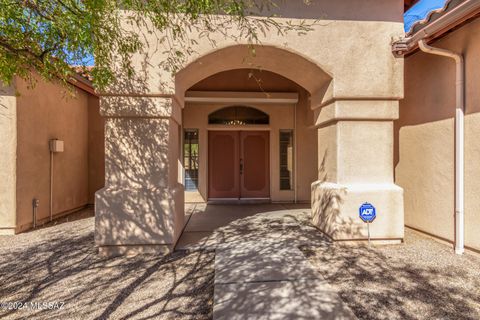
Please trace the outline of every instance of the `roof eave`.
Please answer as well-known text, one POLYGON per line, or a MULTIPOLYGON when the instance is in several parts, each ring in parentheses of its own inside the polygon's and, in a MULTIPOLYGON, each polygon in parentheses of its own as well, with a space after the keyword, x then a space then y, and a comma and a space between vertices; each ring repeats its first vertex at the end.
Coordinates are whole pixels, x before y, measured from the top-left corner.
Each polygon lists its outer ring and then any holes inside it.
POLYGON ((85 91, 90 94, 95 95, 93 96, 98 96, 98 95, 95 91, 95 90, 91 81, 85 78, 78 74, 74 74, 69 81, 69 83, 78 88, 85 91))

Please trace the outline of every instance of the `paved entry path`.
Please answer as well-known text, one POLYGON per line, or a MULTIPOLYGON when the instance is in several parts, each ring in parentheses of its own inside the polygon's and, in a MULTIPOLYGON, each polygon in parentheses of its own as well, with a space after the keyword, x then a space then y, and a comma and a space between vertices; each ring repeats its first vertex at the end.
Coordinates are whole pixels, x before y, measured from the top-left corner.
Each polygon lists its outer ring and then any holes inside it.
POLYGON ((356 319, 353 313, 341 300, 335 291, 319 276, 299 249, 300 245, 326 245, 326 239, 314 228, 309 223, 309 208, 289 205, 203 205, 196 204, 191 211, 192 215, 180 243, 181 249, 210 249, 215 251, 214 309, 212 318, 233 320, 240 319, 356 319), (208 228, 209 222, 212 227, 208 228))

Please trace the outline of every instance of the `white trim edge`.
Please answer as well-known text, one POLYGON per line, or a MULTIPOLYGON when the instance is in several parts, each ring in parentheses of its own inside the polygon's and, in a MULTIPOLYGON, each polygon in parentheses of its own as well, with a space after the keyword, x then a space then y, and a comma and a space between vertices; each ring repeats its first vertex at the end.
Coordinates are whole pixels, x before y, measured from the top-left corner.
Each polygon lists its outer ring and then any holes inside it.
POLYGON ((196 103, 246 103, 289 104, 294 104, 298 102, 299 98, 298 93, 290 92, 242 92, 220 91, 187 91, 185 95, 185 102, 196 103))

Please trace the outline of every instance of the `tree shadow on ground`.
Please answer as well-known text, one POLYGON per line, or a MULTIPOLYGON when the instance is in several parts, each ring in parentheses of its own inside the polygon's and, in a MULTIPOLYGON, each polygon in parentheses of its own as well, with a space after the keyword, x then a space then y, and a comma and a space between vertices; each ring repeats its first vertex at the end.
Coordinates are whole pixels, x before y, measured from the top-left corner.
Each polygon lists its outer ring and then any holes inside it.
MULTIPOLYGON (((406 243, 395 245, 371 247, 362 244, 353 246, 331 241, 318 230, 311 225, 311 214, 309 209, 291 210, 287 208, 274 208, 274 204, 264 207, 256 206, 254 210, 245 205, 241 211, 244 216, 234 219, 216 229, 209 235, 199 241, 204 247, 214 248, 220 245, 238 245, 241 254, 241 243, 245 243, 245 261, 249 261, 250 253, 248 245, 273 241, 271 246, 259 246, 254 256, 267 266, 278 265, 278 269, 285 269, 282 247, 295 245, 308 257, 318 274, 318 278, 307 275, 299 275, 296 269, 287 269, 290 297, 285 297, 277 289, 240 286, 238 296, 230 297, 236 301, 229 302, 228 306, 239 312, 248 308, 251 314, 274 312, 277 316, 280 310, 271 310, 266 302, 284 306, 289 313, 289 306, 296 303, 299 308, 320 308, 319 303, 327 304, 328 308, 333 309, 335 305, 328 295, 321 297, 305 295, 305 292, 319 292, 314 281, 326 280, 352 310, 359 319, 480 319, 480 259, 470 256, 457 256, 446 246, 407 230, 405 238, 406 243), (255 291, 259 298, 258 304, 252 305, 249 296, 255 291), (295 281, 307 276, 307 281, 295 281), (280 255, 272 255, 272 250, 280 255)), ((252 278, 250 266, 239 263, 237 258, 230 267, 236 277, 241 274, 244 279, 252 278)), ((218 216, 217 211, 225 211, 230 214, 227 206, 213 206, 207 205, 195 214, 213 214, 212 219, 218 216)), ((260 270, 259 274, 270 273, 260 270)))
POLYGON ((318 246, 302 246, 302 250, 324 278, 331 283, 342 298, 360 319, 480 319, 480 261, 474 257, 465 256, 461 257, 454 255, 448 247, 408 231, 406 235, 407 244, 381 247, 350 246, 334 243, 318 246))
POLYGON ((240 205, 208 204, 195 204, 187 207, 187 211, 192 213, 191 217, 176 249, 196 250, 203 249, 213 250, 220 244, 230 242, 243 242, 262 241, 268 238, 282 239, 286 241, 293 241, 299 243, 307 243, 311 241, 326 241, 325 237, 310 224, 311 214, 310 205, 266 204, 244 204, 240 205), (191 235, 193 239, 186 239, 191 235), (196 233, 199 237, 193 237, 196 233))
MULTIPOLYGON (((292 281, 285 284, 298 299, 283 296, 281 288, 255 288, 264 299, 291 306, 292 301, 298 304, 298 308, 318 308, 318 303, 329 304, 331 308, 337 308, 336 302, 323 293, 314 282, 326 280, 360 319, 480 319, 480 264, 477 258, 452 255, 450 248, 407 232, 406 244, 382 247, 346 246, 331 241, 310 224, 311 213, 308 209, 256 205, 242 208, 246 215, 216 229, 210 237, 215 245, 178 251, 167 256, 141 255, 131 258, 105 258, 98 255, 94 245, 93 218, 82 219, 18 235, 13 238, 0 238, 0 302, 65 302, 64 308, 59 310, 0 310, 0 317, 11 319, 33 318, 38 319, 64 318, 71 319, 173 319, 207 319, 212 317, 215 255, 213 250, 217 244, 266 242, 267 238, 283 248, 294 246, 300 248, 315 268, 317 275, 301 275, 301 281, 292 281), (302 295, 307 288, 314 296, 302 295)), ((281 254, 265 262, 277 265, 281 269, 287 256, 281 254)), ((268 304, 258 302, 252 310, 269 311, 268 304)), ((239 308, 248 303, 248 299, 240 299, 234 303, 239 308)), ((264 246, 266 258, 275 247, 264 246)), ((239 268, 248 268, 239 264, 239 268)))
POLYGON ((20 244, 4 247, 0 248, 0 297, 2 302, 64 302, 63 308, 58 310, 0 310, 0 317, 11 319, 23 319, 27 318, 44 319, 62 318, 71 319, 105 319, 109 318, 122 319, 169 319, 176 318, 203 319, 211 317, 213 298, 213 269, 214 253, 205 251, 189 252, 175 252, 165 257, 150 255, 141 255, 133 257, 104 258, 98 255, 94 243, 93 218, 88 218, 20 235, 23 239, 16 239, 20 244))

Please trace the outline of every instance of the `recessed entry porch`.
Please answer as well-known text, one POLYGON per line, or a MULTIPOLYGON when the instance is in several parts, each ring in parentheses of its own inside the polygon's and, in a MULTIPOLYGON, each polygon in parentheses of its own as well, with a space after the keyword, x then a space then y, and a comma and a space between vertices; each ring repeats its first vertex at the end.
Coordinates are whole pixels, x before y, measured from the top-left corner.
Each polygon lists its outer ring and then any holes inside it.
POLYGON ((183 180, 185 188, 185 202, 227 203, 310 202, 310 185, 317 179, 317 147, 316 130, 313 125, 313 115, 308 103, 308 94, 304 89, 292 81, 272 72, 255 69, 237 69, 219 73, 204 79, 189 89, 185 95, 185 107, 183 111, 183 180))

